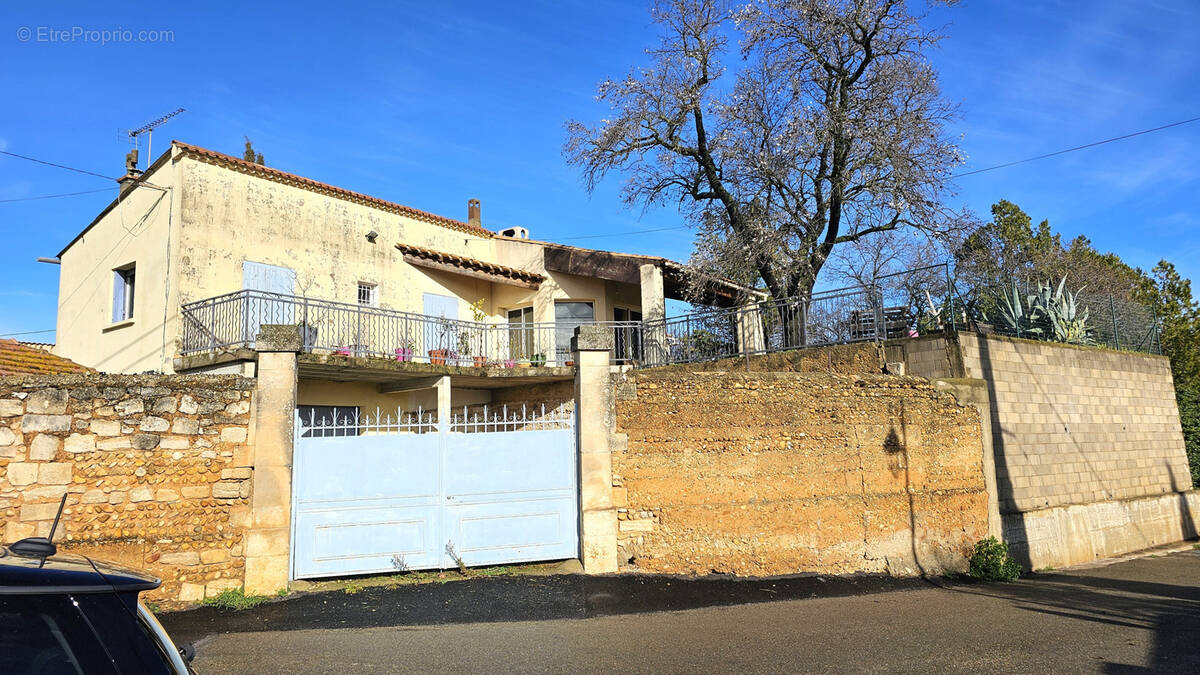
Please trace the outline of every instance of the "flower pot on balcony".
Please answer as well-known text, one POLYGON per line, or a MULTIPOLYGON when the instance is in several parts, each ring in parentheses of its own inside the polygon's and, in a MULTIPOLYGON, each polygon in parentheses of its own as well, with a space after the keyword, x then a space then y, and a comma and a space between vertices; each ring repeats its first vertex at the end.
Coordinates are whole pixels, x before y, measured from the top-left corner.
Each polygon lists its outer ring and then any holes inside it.
POLYGON ((516 359, 504 359, 503 362, 503 368, 514 368, 516 365, 516 359))
POLYGON ((542 367, 546 364, 546 359, 544 354, 535 354, 530 360, 532 367, 542 367))
POLYGON ((529 359, 523 359, 518 360, 516 364, 518 368, 527 368, 531 367, 531 363, 529 359))
POLYGON ((565 362, 565 366, 570 367, 575 365, 575 362, 572 360, 568 360, 565 362))
POLYGON ((411 362, 413 353, 411 348, 399 348, 395 350, 396 361, 403 362, 411 362))
POLYGON ((436 350, 429 350, 428 353, 430 359, 430 363, 434 365, 446 365, 448 360, 457 361, 457 355, 449 350, 443 349, 438 349, 436 350))
POLYGON ((350 356, 351 354, 349 348, 345 347, 339 347, 334 351, 334 355, 343 356, 350 356))
POLYGON ((473 356, 473 365, 476 367, 483 367, 486 363, 486 357, 482 356, 473 356))

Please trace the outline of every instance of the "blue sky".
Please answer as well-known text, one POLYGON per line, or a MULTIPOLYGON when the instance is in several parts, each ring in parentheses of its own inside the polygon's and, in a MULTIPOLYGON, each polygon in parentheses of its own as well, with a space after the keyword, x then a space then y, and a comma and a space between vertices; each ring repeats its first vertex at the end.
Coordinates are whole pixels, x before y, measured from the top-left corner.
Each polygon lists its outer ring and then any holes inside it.
MULTIPOLYGON (((636 63, 655 35, 642 2, 581 2, 340 4, 291 2, 272 8, 252 3, 182 7, 183 3, 10 3, 0 23, 0 78, 7 103, 0 107, 0 149, 115 176, 121 174, 127 145, 118 140, 118 129, 136 127, 177 107, 188 108, 155 137, 155 155, 173 138, 237 155, 247 134, 271 166, 441 214, 465 219, 467 198, 482 199, 485 226, 526 225, 537 238, 687 259, 692 237, 686 229, 610 238, 566 238, 676 226, 680 217, 669 208, 644 214, 621 207, 615 177, 590 197, 562 158, 563 123, 572 117, 592 121, 605 112, 593 99, 595 83, 636 63), (38 27, 172 31, 168 41, 120 43, 39 41, 38 27)), ((961 105, 956 131, 970 160, 963 170, 985 167, 1200 115, 1200 61, 1194 36, 1200 33, 1200 8, 1194 0, 1021 2, 968 0, 929 17, 950 35, 932 55, 947 96, 961 105)), ((1193 278, 1200 277, 1200 170, 1193 159, 1200 144, 1200 122, 1143 137, 959 180, 959 200, 982 217, 998 198, 1012 199, 1037 219, 1046 218, 1068 238, 1081 233, 1134 264, 1148 267, 1165 256, 1193 278)), ((0 203, 0 226, 8 239, 0 256, 0 334, 54 328, 58 268, 33 261, 56 253, 115 196, 115 183, 0 156, 0 200, 108 188, 110 192, 55 199, 0 203)), ((48 332, 27 339, 53 339, 48 332)))

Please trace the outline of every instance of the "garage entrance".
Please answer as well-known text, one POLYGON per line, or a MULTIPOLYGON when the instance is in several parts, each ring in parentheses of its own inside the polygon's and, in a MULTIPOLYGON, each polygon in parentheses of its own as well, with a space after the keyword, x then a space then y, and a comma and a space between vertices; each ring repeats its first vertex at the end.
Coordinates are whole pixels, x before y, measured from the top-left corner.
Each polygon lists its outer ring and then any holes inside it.
POLYGON ((292 577, 298 579, 407 570, 452 568, 461 563, 473 566, 573 558, 579 555, 574 413, 559 410, 483 408, 457 410, 443 422, 432 412, 377 414, 361 417, 356 409, 307 410, 308 419, 297 419, 293 460, 292 577))

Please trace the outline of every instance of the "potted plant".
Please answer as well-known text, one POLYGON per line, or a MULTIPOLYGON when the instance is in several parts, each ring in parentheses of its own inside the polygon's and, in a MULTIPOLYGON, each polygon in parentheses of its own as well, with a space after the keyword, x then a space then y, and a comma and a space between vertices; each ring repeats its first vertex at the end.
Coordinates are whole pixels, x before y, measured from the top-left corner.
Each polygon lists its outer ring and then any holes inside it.
POLYGON ((530 359, 524 358, 520 358, 516 364, 518 368, 527 368, 531 367, 531 363, 530 359))
POLYGON ((334 354, 340 356, 348 356, 352 355, 348 347, 340 346, 335 349, 334 354))
MULTIPOLYGON (((483 331, 486 330, 486 322, 489 315, 482 309, 485 302, 485 298, 480 298, 475 302, 470 304, 470 308, 475 322, 479 325, 480 337, 479 341, 482 347, 483 341, 483 331)), ((486 356, 480 355, 476 355, 472 357, 473 366, 478 367, 486 366, 487 360, 486 356)), ((469 353, 469 344, 464 347, 460 344, 460 351, 464 353, 469 353)))
POLYGON ((530 362, 532 367, 540 367, 544 366, 546 362, 546 356, 542 353, 538 353, 531 356, 530 362))
POLYGON ((458 364, 464 366, 468 366, 475 363, 475 359, 482 359, 482 357, 470 357, 467 355, 471 353, 471 335, 465 331, 460 331, 457 337, 458 351, 457 353, 460 358, 458 364))
POLYGON ((502 364, 504 368, 514 368, 516 365, 516 360, 511 358, 503 360, 502 364))
POLYGON ((438 344, 445 345, 443 348, 427 350, 431 365, 445 365, 457 363, 457 354, 449 348, 449 338, 453 331, 453 327, 449 319, 444 317, 439 317, 437 321, 438 335, 436 340, 438 344))
POLYGON ((402 346, 395 350, 396 361, 401 362, 408 362, 412 361, 413 351, 413 343, 411 339, 407 339, 402 342, 402 346))

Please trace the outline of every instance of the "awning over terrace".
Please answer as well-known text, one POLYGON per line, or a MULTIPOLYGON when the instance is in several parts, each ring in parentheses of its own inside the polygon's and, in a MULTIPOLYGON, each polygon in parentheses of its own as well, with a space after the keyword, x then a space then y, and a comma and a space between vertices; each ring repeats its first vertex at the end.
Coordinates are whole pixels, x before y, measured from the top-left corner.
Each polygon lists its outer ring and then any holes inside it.
POLYGON ((478 278, 493 282, 535 289, 544 281, 545 277, 539 274, 453 254, 446 253, 402 243, 397 243, 396 248, 402 252, 404 261, 411 265, 478 278))
MULTIPOLYGON (((663 293, 667 299, 690 300, 684 296, 687 289, 687 271, 684 265, 661 257, 619 253, 541 242, 545 248, 544 261, 546 270, 636 285, 641 285, 640 267, 649 264, 658 267, 663 274, 663 293)), ((719 307, 732 307, 765 297, 760 291, 723 279, 711 278, 705 285, 703 296, 695 300, 700 304, 719 307)))

